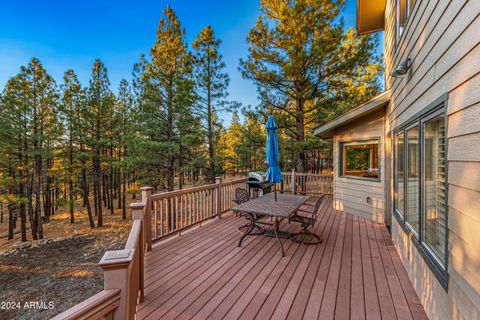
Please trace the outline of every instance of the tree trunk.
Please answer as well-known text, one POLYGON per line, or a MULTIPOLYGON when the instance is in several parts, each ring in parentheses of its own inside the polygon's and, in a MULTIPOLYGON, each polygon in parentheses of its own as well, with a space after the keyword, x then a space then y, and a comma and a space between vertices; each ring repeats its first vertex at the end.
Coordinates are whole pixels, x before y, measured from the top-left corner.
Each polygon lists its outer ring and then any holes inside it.
MULTIPOLYGON (((14 206, 9 200, 8 205, 8 220, 9 218, 8 225, 8 240, 13 239, 15 225, 14 227, 14 206)), ((9 178, 13 180, 13 170, 11 166, 9 164, 9 170, 8 168, 9 174, 9 178)), ((13 193, 13 188, 9 186, 8 191, 9 193, 13 193)))
POLYGON ((69 183, 69 205, 70 219, 70 223, 73 224, 75 219, 74 218, 74 201, 73 190, 74 186, 73 185, 73 141, 71 124, 70 123, 70 127, 69 148, 69 183))
POLYGON ((93 215, 90 204, 89 197, 88 187, 86 170, 84 166, 85 166, 85 164, 82 160, 82 182, 83 200, 87 209, 87 212, 89 220, 90 227, 93 229, 95 227, 93 215))
MULTIPOLYGON (((114 173, 113 171, 114 169, 112 165, 110 165, 109 180, 109 191, 108 189, 109 195, 109 205, 112 216, 114 213, 114 206, 113 202, 114 192, 113 194, 114 189, 117 189, 114 186, 114 173)), ((110 149, 110 159, 113 159, 113 146, 111 146, 110 149)), ((110 143, 113 145, 113 142, 110 143)))
POLYGON ((124 173, 122 173, 122 180, 123 189, 121 201, 122 201, 122 218, 125 220, 127 218, 126 213, 126 191, 127 187, 126 178, 126 174, 124 173))
POLYGON ((210 183, 215 183, 215 168, 214 155, 215 157, 214 148, 214 142, 213 137, 214 133, 213 120, 213 112, 211 102, 211 89, 210 78, 209 76, 207 86, 207 106, 208 138, 209 157, 210 175, 210 183))
POLYGON ((102 171, 101 166, 100 164, 100 171, 101 177, 100 182, 101 180, 101 185, 103 205, 104 207, 109 208, 109 203, 108 199, 107 186, 106 177, 103 173, 103 169, 102 171))
POLYGON ((35 240, 39 239, 43 239, 43 230, 41 212, 41 185, 42 165, 42 161, 41 156, 37 153, 34 158, 35 167, 34 178, 34 194, 35 198, 34 215, 34 222, 37 229, 37 233, 34 238, 35 240))
MULTIPOLYGON (((167 89, 168 93, 167 102, 167 135, 168 143, 171 144, 173 143, 174 132, 173 123, 174 119, 173 118, 173 79, 170 79, 167 89)), ((175 157, 171 150, 169 152, 167 168, 167 185, 168 191, 174 191, 174 167, 175 157)))
MULTIPOLYGON (((24 157, 24 153, 27 150, 22 150, 22 148, 26 148, 26 145, 23 141, 22 146, 19 151, 19 162, 23 164, 24 167, 20 170, 19 175, 20 180, 19 189, 19 193, 22 198, 27 199, 27 193, 25 183, 27 180, 26 171, 28 167, 28 163, 27 156, 24 157)), ((20 204, 20 211, 21 233, 21 241, 23 242, 27 241, 26 232, 26 205, 23 200, 20 204)), ((2 223, 3 221, 3 203, 1 205, 2 223)))
MULTIPOLYGON (((83 204, 87 209, 87 211, 89 222, 91 229, 95 227, 93 215, 91 208, 89 197, 89 190, 87 176, 86 165, 85 160, 81 160, 81 186, 83 197, 83 204)), ((81 154, 84 150, 84 147, 82 143, 80 143, 80 150, 81 154)), ((95 199, 95 194, 94 197, 95 199)))
MULTIPOLYGON (((21 228, 21 241, 23 242, 27 241, 26 228, 26 205, 23 201, 20 206, 20 210, 21 228)), ((25 186, 23 184, 22 187, 22 193, 23 195, 25 191, 24 190, 25 186)), ((1 208, 2 214, 3 217, 3 203, 1 208)))
POLYGON ((37 225, 35 222, 33 206, 33 178, 29 177, 29 184, 27 192, 28 196, 28 207, 27 207, 30 225, 33 240, 37 239, 37 225))
MULTIPOLYGON (((44 214, 46 221, 49 221, 50 214, 51 212, 52 202, 51 177, 47 176, 45 176, 45 174, 42 170, 42 180, 46 182, 45 184, 44 191, 44 214)), ((46 171, 48 171, 51 167, 51 159, 47 158, 46 161, 46 171)))
POLYGON ((14 211, 13 204, 8 204, 9 225, 8 228, 8 238, 9 240, 13 239, 14 231, 14 211))
POLYGON ((99 155, 97 149, 93 158, 93 172, 94 196, 95 212, 97 216, 97 226, 99 227, 103 226, 102 205, 102 189, 101 191, 100 162, 99 155))
MULTIPOLYGON (((117 179, 116 177, 117 183, 117 189, 118 187, 117 194, 117 207, 118 209, 122 209, 122 179, 121 181, 122 173, 122 169, 118 168, 116 173, 117 175, 117 179)), ((119 155, 119 159, 120 161, 120 157, 119 155)), ((120 152, 119 153, 120 155, 120 152)))
MULTIPOLYGON (((299 142, 305 142, 305 135, 304 114, 303 109, 304 105, 304 101, 301 99, 296 99, 296 118, 297 140, 299 142)), ((306 168, 306 157, 305 152, 302 148, 298 153, 296 165, 296 171, 300 173, 304 173, 306 168)))
MULTIPOLYGON (((123 192, 121 192, 122 212, 122 219, 126 219, 127 218, 126 213, 126 205, 127 185, 127 175, 123 166, 120 172, 122 181, 121 182, 121 183, 123 187, 123 192)), ((123 157, 125 160, 127 153, 127 146, 123 144, 123 157)))

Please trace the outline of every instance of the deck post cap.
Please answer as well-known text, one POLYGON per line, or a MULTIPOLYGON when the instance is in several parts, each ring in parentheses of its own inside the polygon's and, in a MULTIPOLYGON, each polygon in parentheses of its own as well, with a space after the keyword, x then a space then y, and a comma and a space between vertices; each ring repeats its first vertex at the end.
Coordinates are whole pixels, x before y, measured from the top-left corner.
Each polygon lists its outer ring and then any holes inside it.
POLYGON ((145 204, 141 202, 134 202, 136 203, 131 203, 130 206, 131 209, 143 209, 145 206, 145 204))
POLYGON ((99 263, 100 266, 104 269, 121 269, 128 266, 132 260, 134 253, 135 249, 124 249, 120 250, 116 250, 110 251, 105 252, 99 263))

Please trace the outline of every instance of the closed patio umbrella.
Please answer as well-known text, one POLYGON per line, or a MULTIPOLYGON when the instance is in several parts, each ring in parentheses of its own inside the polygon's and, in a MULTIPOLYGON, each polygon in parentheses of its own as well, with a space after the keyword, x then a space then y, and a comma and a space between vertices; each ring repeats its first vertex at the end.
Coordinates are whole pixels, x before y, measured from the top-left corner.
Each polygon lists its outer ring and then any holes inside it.
MULTIPOLYGON (((279 159, 278 144, 276 133, 277 126, 272 115, 270 115, 267 121, 266 126, 267 135, 266 146, 266 159, 269 166, 267 171, 265 175, 267 180, 271 183, 277 184, 282 181, 282 176, 281 171, 279 167, 278 160, 279 159)), ((275 201, 277 200, 276 187, 274 185, 275 201)))

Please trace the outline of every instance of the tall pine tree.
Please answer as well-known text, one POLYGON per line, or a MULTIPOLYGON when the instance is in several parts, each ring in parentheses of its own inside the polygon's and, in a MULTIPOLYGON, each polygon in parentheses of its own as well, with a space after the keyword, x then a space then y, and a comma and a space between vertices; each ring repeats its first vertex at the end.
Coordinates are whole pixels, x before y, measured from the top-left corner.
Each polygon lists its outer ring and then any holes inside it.
POLYGON ((109 87, 110 84, 107 73, 107 69, 101 61, 97 59, 94 63, 87 93, 88 107, 84 109, 84 113, 85 123, 88 124, 87 130, 88 134, 87 143, 91 152, 93 184, 94 206, 94 210, 97 217, 97 224, 99 227, 103 225, 103 218, 102 203, 104 196, 102 183, 103 179, 102 158, 108 142, 107 134, 113 111, 113 103, 111 93, 109 87))
POLYGON ((156 165, 166 177, 166 189, 172 191, 175 187, 175 174, 178 168, 177 160, 181 152, 180 141, 180 136, 182 132, 179 127, 184 122, 180 121, 183 117, 191 112, 191 106, 189 102, 192 98, 191 65, 191 57, 187 52, 187 45, 185 41, 185 32, 173 10, 169 6, 164 11, 159 23, 156 41, 150 52, 150 59, 144 61, 144 65, 140 68, 144 70, 141 77, 142 104, 141 108, 143 116, 141 121, 145 134, 150 137, 151 141, 150 147, 154 148, 160 156, 156 165))
POLYGON ((217 39, 211 26, 206 26, 196 37, 192 44, 195 51, 194 58, 194 76, 196 83, 197 100, 196 103, 196 111, 203 120, 206 132, 208 149, 209 179, 212 184, 215 180, 215 127, 216 111, 221 111, 226 105, 227 89, 229 80, 228 75, 224 72, 225 66, 222 55, 219 52, 221 41, 217 39))
POLYGON ((250 32, 247 39, 250 46, 247 60, 241 60, 241 70, 244 77, 253 80, 257 86, 262 100, 262 113, 275 113, 280 127, 284 127, 296 143, 297 155, 296 167, 298 171, 304 172, 306 168, 306 156, 308 124, 320 120, 312 116, 323 108, 329 108, 333 104, 339 104, 336 100, 345 98, 339 85, 341 79, 349 79, 353 82, 361 79, 374 90, 367 90, 363 98, 368 99, 379 90, 378 75, 381 70, 380 59, 373 54, 377 43, 371 36, 361 37, 355 41, 351 41, 352 32, 344 33, 343 23, 339 16, 346 0, 327 1, 323 0, 261 0, 261 13, 254 28, 250 32), (366 78, 365 69, 372 70, 366 78))

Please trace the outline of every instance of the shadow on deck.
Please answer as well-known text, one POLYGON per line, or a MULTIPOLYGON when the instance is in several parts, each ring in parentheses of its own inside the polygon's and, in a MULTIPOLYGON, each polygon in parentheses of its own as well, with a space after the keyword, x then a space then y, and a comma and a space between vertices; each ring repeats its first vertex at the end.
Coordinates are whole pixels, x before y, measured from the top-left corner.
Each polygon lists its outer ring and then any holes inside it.
MULTIPOLYGON (((241 249, 237 247, 240 236, 236 228, 246 222, 230 212, 219 219, 174 239, 158 244, 145 258, 145 301, 138 306, 137 319, 302 319, 427 319, 426 315, 395 249, 385 226, 333 209, 331 198, 326 198, 321 207, 316 232, 322 235, 323 243, 315 246, 299 245, 289 240, 285 242, 286 256, 282 259, 279 246, 275 239, 258 236, 246 237, 241 249)), ((292 232, 298 225, 284 223, 281 228, 292 232)))

